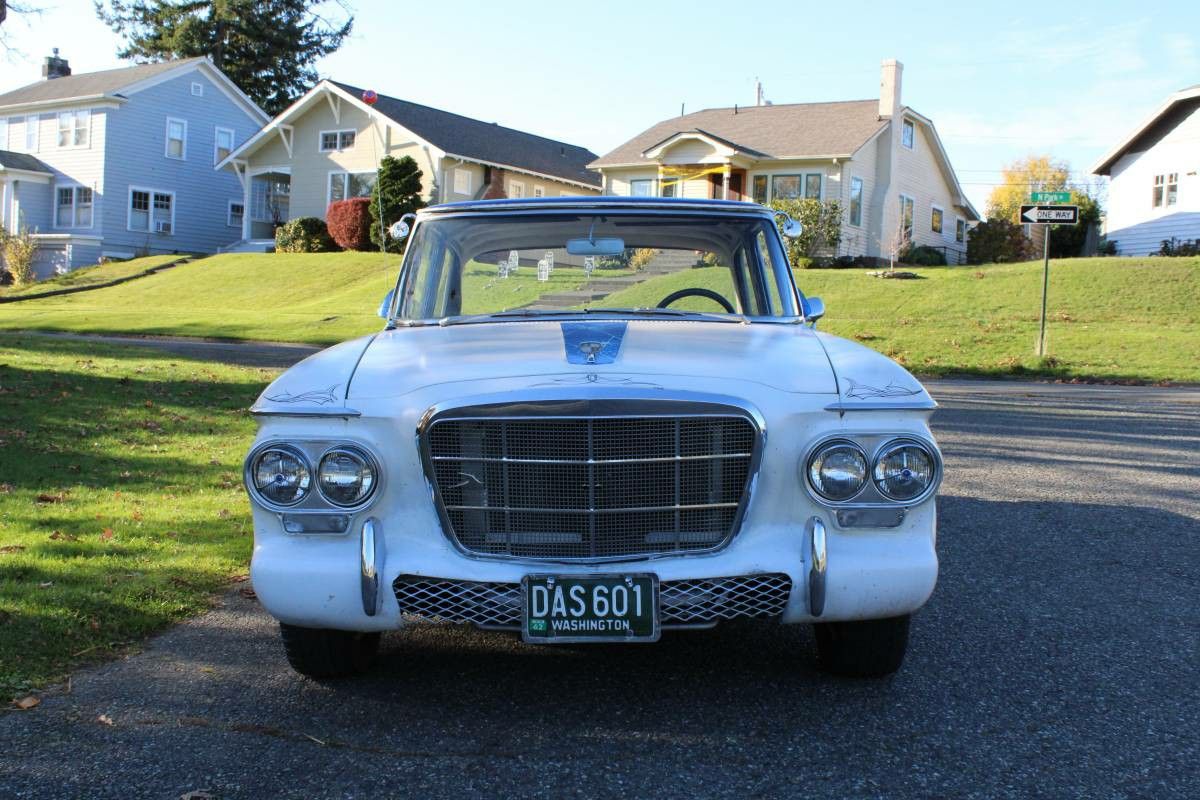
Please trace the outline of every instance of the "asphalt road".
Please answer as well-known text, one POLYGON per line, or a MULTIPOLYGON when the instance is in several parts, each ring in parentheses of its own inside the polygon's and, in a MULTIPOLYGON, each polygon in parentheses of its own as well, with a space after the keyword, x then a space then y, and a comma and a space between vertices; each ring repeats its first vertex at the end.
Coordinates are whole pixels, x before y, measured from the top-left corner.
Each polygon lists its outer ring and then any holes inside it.
POLYGON ((75 676, 69 691, 53 690, 34 711, 0 713, 0 797, 174 798, 201 788, 217 798, 424 797, 976 797, 1197 798, 1200 788, 1200 391, 952 382, 932 385, 941 403, 934 425, 948 463, 939 505, 942 570, 938 590, 914 623, 909 657, 900 674, 883 681, 840 680, 816 672, 810 631, 754 624, 667 635, 656 647, 535 648, 506 635, 427 625, 385 637, 380 665, 370 676, 333 684, 317 684, 289 672, 272 622, 253 601, 231 592, 219 609, 154 639, 141 654, 75 676))

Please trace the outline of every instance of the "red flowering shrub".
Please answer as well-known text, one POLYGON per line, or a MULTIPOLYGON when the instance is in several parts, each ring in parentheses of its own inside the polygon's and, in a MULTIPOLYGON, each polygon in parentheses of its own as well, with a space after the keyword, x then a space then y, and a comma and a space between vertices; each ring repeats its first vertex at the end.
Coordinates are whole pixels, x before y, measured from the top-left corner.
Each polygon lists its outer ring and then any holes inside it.
POLYGON ((373 249, 370 239, 370 216, 368 208, 370 202, 369 198, 363 197, 334 202, 329 205, 326 215, 326 222, 329 233, 337 244, 345 250, 356 250, 360 251, 373 249))

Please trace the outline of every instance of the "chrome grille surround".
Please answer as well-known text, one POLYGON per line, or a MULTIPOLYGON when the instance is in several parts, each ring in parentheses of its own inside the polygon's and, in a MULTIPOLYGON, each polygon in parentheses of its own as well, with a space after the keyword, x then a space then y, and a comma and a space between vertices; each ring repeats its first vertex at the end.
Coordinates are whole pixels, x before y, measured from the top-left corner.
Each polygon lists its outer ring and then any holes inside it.
MULTIPOLYGON (((780 617, 786 607, 791 591, 791 579, 785 574, 758 574, 742 576, 662 581, 659 588, 660 622, 664 627, 708 626, 723 620, 780 617)), ((401 614, 433 620, 470 623, 487 628, 520 629, 522 614, 521 583, 479 582, 400 575, 393 586, 401 614)))
POLYGON ((538 561, 599 562, 709 552, 723 548, 736 534, 750 497, 765 434, 758 414, 732 402, 684 399, 635 399, 607 397, 582 400, 549 400, 430 409, 418 430, 421 453, 445 534, 460 550, 473 556, 538 561))

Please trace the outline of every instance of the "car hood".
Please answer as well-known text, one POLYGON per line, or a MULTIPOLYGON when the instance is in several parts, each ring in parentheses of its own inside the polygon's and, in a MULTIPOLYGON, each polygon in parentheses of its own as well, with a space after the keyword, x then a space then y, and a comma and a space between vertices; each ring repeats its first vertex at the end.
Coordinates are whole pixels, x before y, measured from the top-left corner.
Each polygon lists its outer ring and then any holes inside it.
POLYGON ((838 390, 825 350, 813 331, 798 324, 738 323, 686 320, 589 320, 585 321, 519 321, 399 328, 379 333, 364 351, 350 382, 347 399, 392 397, 435 384, 501 378, 542 378, 615 375, 654 384, 671 375, 762 383, 787 392, 833 394, 838 390))

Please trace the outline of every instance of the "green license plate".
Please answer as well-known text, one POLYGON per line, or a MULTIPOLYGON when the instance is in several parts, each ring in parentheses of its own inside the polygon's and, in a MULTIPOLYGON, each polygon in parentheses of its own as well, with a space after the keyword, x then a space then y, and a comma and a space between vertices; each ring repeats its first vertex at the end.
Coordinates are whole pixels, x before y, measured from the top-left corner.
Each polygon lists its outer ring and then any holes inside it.
POLYGON ((596 576, 563 576, 541 575, 528 576, 523 580, 524 602, 523 639, 528 642, 546 643, 655 641, 659 638, 657 577, 647 574, 596 576))

